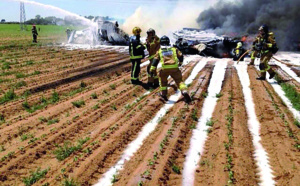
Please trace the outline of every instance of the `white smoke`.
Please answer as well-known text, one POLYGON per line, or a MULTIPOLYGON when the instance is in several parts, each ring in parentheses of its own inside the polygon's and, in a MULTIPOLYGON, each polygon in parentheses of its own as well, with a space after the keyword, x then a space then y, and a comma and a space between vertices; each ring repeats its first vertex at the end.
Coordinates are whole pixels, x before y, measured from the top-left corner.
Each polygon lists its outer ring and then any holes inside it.
POLYGON ((169 35, 173 31, 180 29, 184 27, 191 27, 195 28, 199 27, 196 20, 198 16, 204 8, 215 3, 217 1, 201 2, 195 0, 189 1, 183 0, 179 0, 174 4, 170 4, 175 2, 174 1, 170 1, 166 3, 162 3, 154 0, 153 4, 146 6, 141 6, 137 8, 133 15, 127 18, 122 27, 127 33, 131 34, 132 30, 135 26, 139 26, 142 30, 142 36, 145 36, 148 29, 151 28, 155 29, 157 34, 160 36, 165 35, 169 35))

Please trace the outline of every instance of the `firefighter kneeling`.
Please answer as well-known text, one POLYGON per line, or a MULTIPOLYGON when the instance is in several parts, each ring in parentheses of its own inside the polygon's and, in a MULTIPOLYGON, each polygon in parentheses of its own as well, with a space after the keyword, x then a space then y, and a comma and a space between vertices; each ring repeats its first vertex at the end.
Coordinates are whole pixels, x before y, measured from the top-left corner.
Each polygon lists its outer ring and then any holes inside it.
POLYGON ((187 87, 183 81, 182 78, 182 74, 179 68, 182 64, 183 60, 183 56, 181 52, 177 49, 173 47, 170 46, 170 40, 167 36, 163 36, 160 40, 161 47, 155 55, 154 59, 151 66, 150 73, 154 73, 159 62, 161 63, 162 67, 159 73, 160 88, 161 92, 159 95, 166 101, 168 100, 167 96, 167 92, 168 78, 170 76, 173 78, 177 86, 181 91, 182 95, 183 95, 185 100, 187 103, 191 102, 191 99, 187 91, 187 87))

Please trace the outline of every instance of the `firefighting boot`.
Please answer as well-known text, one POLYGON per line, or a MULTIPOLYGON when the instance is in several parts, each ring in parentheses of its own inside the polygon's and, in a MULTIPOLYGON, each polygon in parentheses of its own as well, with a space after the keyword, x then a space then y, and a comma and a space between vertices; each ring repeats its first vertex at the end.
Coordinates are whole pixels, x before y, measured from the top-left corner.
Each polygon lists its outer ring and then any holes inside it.
POLYGON ((191 98, 186 90, 182 91, 182 94, 186 103, 190 103, 192 101, 191 98))
POLYGON ((266 80, 266 78, 262 76, 255 78, 258 80, 266 80))
POLYGON ((162 94, 163 93, 158 93, 158 94, 162 100, 163 98, 164 101, 168 101, 168 100, 167 96, 162 94))
POLYGON ((272 74, 271 72, 269 79, 275 78, 273 77, 277 74, 274 72, 272 74))
POLYGON ((153 87, 155 88, 155 89, 159 87, 159 80, 158 79, 154 79, 153 87))
POLYGON ((249 62, 248 66, 253 66, 254 64, 254 59, 251 59, 250 64, 249 62))
POLYGON ((148 82, 147 85, 148 89, 154 89, 153 83, 152 82, 148 82))

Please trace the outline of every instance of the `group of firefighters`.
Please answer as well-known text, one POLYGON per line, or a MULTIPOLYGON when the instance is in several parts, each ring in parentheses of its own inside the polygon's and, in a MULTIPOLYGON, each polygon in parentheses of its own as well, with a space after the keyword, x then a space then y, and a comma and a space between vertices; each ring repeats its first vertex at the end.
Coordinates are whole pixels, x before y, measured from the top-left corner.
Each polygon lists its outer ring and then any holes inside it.
POLYGON ((190 102, 191 99, 187 91, 187 87, 183 81, 182 74, 179 68, 183 62, 183 55, 178 49, 171 46, 170 44, 170 40, 166 35, 160 38, 156 35, 155 30, 151 29, 148 30, 147 33, 146 43, 142 43, 140 39, 140 35, 142 31, 138 26, 133 29, 133 35, 130 39, 129 49, 130 57, 132 64, 131 80, 132 84, 141 84, 139 77, 141 60, 145 57, 144 51, 146 48, 149 53, 149 59, 150 63, 147 67, 148 83, 147 83, 149 88, 155 88, 160 86, 161 93, 158 94, 163 100, 167 101, 168 81, 168 77, 171 76, 174 80, 177 86, 180 90, 186 102, 190 102), (161 64, 161 69, 157 76, 157 67, 160 62, 161 64))
MULTIPOLYGON (((181 72, 179 68, 183 62, 183 54, 176 48, 171 46, 170 39, 166 36, 159 38, 156 34, 154 29, 148 29, 147 34, 146 42, 142 43, 140 39, 142 30, 138 27, 133 27, 133 36, 130 37, 129 50, 130 57, 132 64, 131 80, 132 84, 141 84, 139 77, 141 60, 146 57, 144 51, 146 48, 149 54, 148 58, 150 62, 147 68, 148 82, 147 84, 150 89, 160 87, 161 92, 158 94, 163 100, 168 101, 167 94, 168 77, 171 76, 180 90, 184 98, 187 103, 192 102, 187 90, 187 87, 183 81, 181 72), (157 75, 157 67, 160 62, 161 66, 161 69, 157 75)), ((269 32, 268 25, 263 25, 259 28, 259 32, 252 46, 251 61, 248 65, 253 65, 256 57, 260 58, 260 77, 255 78, 258 80, 266 80, 266 72, 269 72, 271 80, 275 76, 275 72, 270 67, 268 63, 273 55, 278 51, 273 33, 269 32)), ((243 59, 246 53, 242 46, 242 42, 238 42, 235 50, 236 60, 239 60, 243 59)))
MULTIPOLYGON (((192 101, 187 91, 187 87, 183 81, 181 72, 179 68, 183 62, 183 54, 176 48, 171 46, 170 39, 166 36, 159 38, 156 34, 155 30, 150 28, 147 32, 146 42, 142 43, 140 39, 142 30, 138 27, 133 27, 133 36, 130 37, 129 49, 130 57, 132 63, 131 80, 132 84, 141 84, 139 78, 141 61, 145 56, 144 50, 147 49, 149 56, 148 58, 150 62, 147 68, 148 81, 147 86, 151 89, 159 87, 161 91, 158 95, 167 102, 167 93, 168 77, 171 76, 180 90, 186 102, 192 101), (157 75, 157 67, 160 62, 161 66, 161 69, 157 75)), ((255 39, 252 46, 251 60, 249 66, 253 65, 256 57, 260 58, 260 62, 259 66, 260 70, 260 77, 257 77, 257 80, 265 80, 267 71, 270 75, 270 80, 276 75, 268 63, 272 57, 278 50, 273 32, 269 32, 268 25, 262 25, 259 29, 259 33, 255 39)), ((238 42, 235 51, 235 60, 240 60, 244 58, 245 53, 241 42, 238 42)), ((38 33, 35 24, 32 28, 33 42, 37 43, 37 37, 38 33)), ((67 29, 68 40, 69 39, 71 30, 67 29)))

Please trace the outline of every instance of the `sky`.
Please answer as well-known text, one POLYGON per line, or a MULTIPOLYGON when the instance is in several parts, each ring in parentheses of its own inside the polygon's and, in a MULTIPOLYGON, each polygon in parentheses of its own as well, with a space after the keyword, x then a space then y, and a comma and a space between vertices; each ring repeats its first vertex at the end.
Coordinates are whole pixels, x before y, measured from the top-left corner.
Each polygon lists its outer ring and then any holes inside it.
MULTIPOLYGON (((181 0, 34 0, 37 2, 45 4, 52 5, 71 12, 80 15, 89 16, 87 15, 100 16, 108 16, 117 18, 121 19, 125 19, 134 14, 139 7, 144 7, 144 9, 151 8, 155 10, 156 8, 159 9, 163 8, 167 12, 171 12, 177 5, 181 0)), ((20 13, 20 2, 15 0, 0 0, 0 19, 4 19, 7 21, 19 21, 20 13)), ((30 4, 25 3, 26 19, 28 20, 34 17, 39 14, 43 17, 50 16, 64 17, 65 16, 55 11, 51 10, 38 6, 30 4)), ((205 7, 207 8, 216 0, 184 0, 188 3, 193 3, 197 6, 205 7)))

